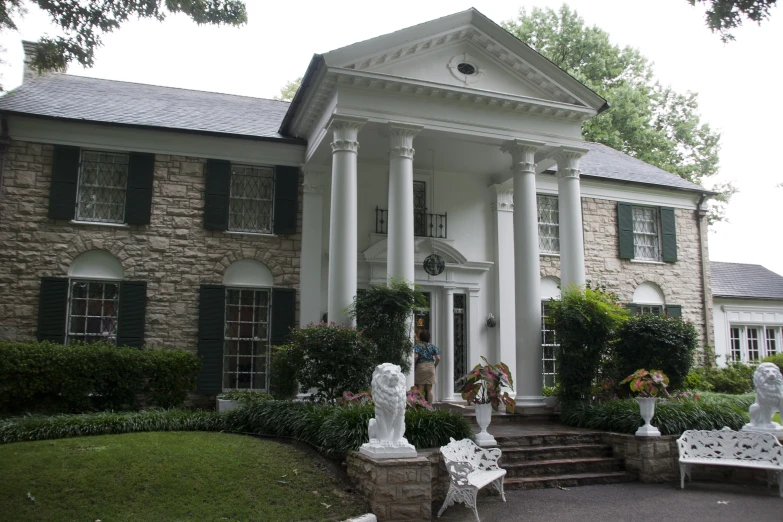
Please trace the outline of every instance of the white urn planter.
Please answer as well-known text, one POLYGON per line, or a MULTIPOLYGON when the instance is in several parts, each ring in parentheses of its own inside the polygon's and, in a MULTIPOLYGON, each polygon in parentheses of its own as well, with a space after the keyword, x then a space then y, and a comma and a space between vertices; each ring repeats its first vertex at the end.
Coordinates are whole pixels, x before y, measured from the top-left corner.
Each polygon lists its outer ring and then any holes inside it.
POLYGON ((239 408, 241 404, 239 401, 222 399, 216 399, 217 403, 217 412, 225 412, 233 410, 239 408))
POLYGON ((645 424, 638 429, 635 434, 637 436, 643 436, 647 437, 652 436, 661 436, 660 430, 650 424, 655 412, 655 403, 656 399, 653 397, 635 397, 640 407, 640 413, 645 423, 645 424))
POLYGON ((487 428, 491 422, 492 404, 475 404, 476 420, 481 430, 475 437, 476 444, 480 446, 497 446, 497 441, 493 436, 487 432, 487 428))

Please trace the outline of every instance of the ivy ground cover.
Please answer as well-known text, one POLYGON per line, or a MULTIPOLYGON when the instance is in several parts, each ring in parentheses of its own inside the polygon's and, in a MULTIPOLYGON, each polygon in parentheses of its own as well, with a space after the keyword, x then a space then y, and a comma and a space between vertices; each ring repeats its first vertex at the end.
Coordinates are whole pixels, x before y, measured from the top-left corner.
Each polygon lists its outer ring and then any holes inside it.
POLYGON ((239 435, 197 432, 155 432, 82 437, 0 445, 0 502, 4 519, 18 522, 47 520, 162 521, 279 520, 342 520, 366 512, 366 507, 358 496, 346 493, 335 476, 328 473, 321 457, 278 442, 239 435))

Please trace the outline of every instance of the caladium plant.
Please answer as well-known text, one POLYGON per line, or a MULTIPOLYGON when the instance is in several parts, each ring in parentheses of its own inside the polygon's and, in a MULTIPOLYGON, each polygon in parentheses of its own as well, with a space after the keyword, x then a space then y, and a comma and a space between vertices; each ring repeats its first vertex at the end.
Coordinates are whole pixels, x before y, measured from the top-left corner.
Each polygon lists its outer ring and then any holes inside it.
POLYGON ((667 389, 669 382, 669 378, 661 370, 653 370, 639 369, 624 379, 620 384, 624 384, 628 383, 632 393, 640 397, 654 397, 660 394, 669 395, 667 389))
POLYGON ((502 388, 513 388, 513 378, 507 365, 502 362, 492 366, 484 356, 480 357, 486 364, 478 364, 467 374, 458 379, 457 384, 460 388, 462 398, 469 404, 491 404, 494 411, 498 411, 500 403, 505 404, 506 410, 510 413, 514 413, 516 404, 514 399, 502 388))

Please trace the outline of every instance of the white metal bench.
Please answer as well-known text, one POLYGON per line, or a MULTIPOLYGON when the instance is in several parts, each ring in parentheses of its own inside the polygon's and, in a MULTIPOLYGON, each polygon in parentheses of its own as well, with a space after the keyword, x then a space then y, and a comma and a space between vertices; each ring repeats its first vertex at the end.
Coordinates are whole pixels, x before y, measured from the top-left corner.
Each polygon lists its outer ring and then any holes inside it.
POLYGON ((490 483, 500 493, 502 500, 506 501, 504 490, 504 477, 507 471, 496 465, 502 453, 498 448, 485 449, 478 446, 470 439, 465 439, 457 441, 452 438, 449 444, 440 448, 450 477, 450 486, 445 500, 438 514, 439 518, 444 510, 456 502, 464 503, 468 507, 472 508, 478 522, 480 522, 477 510, 476 499, 479 490, 490 483))
POLYGON ((779 495, 783 498, 783 447, 773 434, 743 431, 737 432, 726 427, 721 430, 686 430, 678 440, 679 462, 682 488, 684 488, 686 474, 690 481, 692 464, 732 466, 766 470, 768 486, 777 481, 779 489, 779 495))

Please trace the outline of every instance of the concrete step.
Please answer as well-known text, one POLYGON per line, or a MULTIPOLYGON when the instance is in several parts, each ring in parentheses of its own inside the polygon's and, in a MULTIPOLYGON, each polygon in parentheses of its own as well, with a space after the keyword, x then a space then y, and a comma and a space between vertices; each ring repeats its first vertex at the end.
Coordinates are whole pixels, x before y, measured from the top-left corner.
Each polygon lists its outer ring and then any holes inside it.
POLYGON ((633 474, 622 471, 613 471, 615 472, 595 473, 577 473, 565 475, 551 476, 519 477, 507 477, 504 482, 506 490, 521 490, 560 487, 561 488, 567 488, 587 485, 620 483, 634 481, 636 478, 633 474))
MULTIPOLYGON (((599 432, 568 432, 560 433, 556 432, 546 433, 501 436, 495 435, 498 446, 505 450, 505 448, 533 447, 548 446, 587 445, 601 444, 602 440, 603 434, 599 432)), ((488 431, 492 432, 491 425, 488 431)))
POLYGON ((526 447, 513 447, 503 448, 502 452, 501 462, 506 463, 525 462, 545 460, 554 460, 580 458, 590 458, 611 457, 613 453, 611 445, 595 444, 574 444, 572 445, 536 446, 526 447))
POLYGON ((551 460, 544 460, 524 462, 509 462, 501 464, 501 467, 507 470, 507 477, 557 477, 588 473, 603 473, 624 471, 624 460, 612 457, 600 457, 596 458, 582 458, 551 460))

